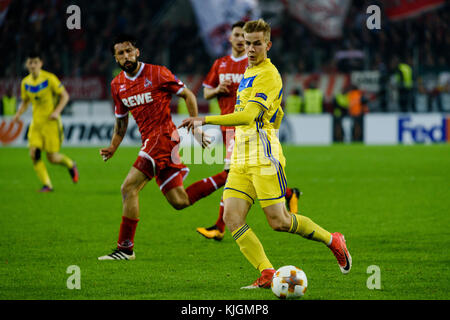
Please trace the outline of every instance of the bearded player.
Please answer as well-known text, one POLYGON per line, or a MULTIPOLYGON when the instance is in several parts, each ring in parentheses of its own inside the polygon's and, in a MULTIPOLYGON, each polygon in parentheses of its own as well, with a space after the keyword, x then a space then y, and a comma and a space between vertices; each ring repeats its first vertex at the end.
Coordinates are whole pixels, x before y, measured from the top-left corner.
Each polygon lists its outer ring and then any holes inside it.
MULTIPOLYGON (((172 121, 170 110, 171 95, 175 94, 185 100, 190 116, 196 116, 198 111, 196 97, 190 90, 165 67, 145 63, 138 60, 140 52, 132 35, 120 35, 113 41, 111 49, 117 63, 123 71, 115 77, 111 83, 111 91, 115 106, 116 123, 113 136, 109 147, 100 150, 100 154, 105 162, 113 156, 123 139, 127 129, 129 111, 133 115, 142 137, 142 147, 121 188, 123 208, 122 222, 120 226, 117 248, 111 254, 99 257, 98 260, 135 260, 134 237, 139 218, 139 193, 150 180, 154 178, 159 186, 161 191, 172 206, 178 210, 188 207, 200 199, 207 196, 225 184, 227 174, 221 173, 199 181, 184 189, 183 182, 190 170, 181 162, 178 152, 178 147, 180 140, 177 130, 172 121)), ((211 142, 199 129, 194 136, 205 148, 211 142)))
MULTIPOLYGON (((221 110, 221 114, 226 114, 233 113, 236 102, 236 93, 240 82, 248 65, 248 58, 245 51, 243 26, 246 22, 240 21, 232 25, 229 41, 231 44, 231 54, 220 58, 215 61, 203 83, 205 99, 210 99, 217 98, 221 110)), ((209 228, 201 227, 197 228, 197 232, 209 239, 222 240, 225 233, 225 224, 223 220, 224 204, 221 198, 218 217, 215 224, 209 228)), ((221 126, 223 140, 226 147, 226 154, 224 172, 228 175, 234 143, 234 127, 225 126, 221 126)), ((286 188, 286 197, 288 210, 296 214, 298 210, 298 200, 301 193, 297 188, 286 188)))

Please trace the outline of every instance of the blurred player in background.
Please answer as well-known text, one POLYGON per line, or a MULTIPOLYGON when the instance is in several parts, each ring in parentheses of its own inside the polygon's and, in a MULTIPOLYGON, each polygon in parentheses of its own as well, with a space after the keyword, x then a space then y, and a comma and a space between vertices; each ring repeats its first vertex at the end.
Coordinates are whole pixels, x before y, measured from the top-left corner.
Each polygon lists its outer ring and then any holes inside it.
MULTIPOLYGON (((236 102, 236 93, 240 83, 248 64, 248 59, 245 51, 243 26, 246 22, 240 21, 232 25, 229 41, 231 44, 231 54, 217 59, 214 63, 203 83, 204 89, 204 97, 209 100, 217 97, 220 109, 222 114, 226 114, 233 113, 236 102)), ((220 200, 219 215, 215 224, 209 228, 201 227, 197 228, 197 232, 209 239, 222 240, 225 233, 225 224, 223 220, 223 214, 224 210, 223 199, 220 200)), ((234 143, 234 127, 226 126, 221 126, 222 135, 226 149, 226 154, 224 171, 227 175, 230 168, 230 164, 234 143)), ((289 210, 297 214, 298 208, 298 199, 301 192, 296 188, 287 188, 286 193, 286 198, 289 210)))
POLYGON ((246 217, 254 201, 258 199, 270 226, 275 230, 298 234, 307 239, 318 241, 329 247, 337 259, 341 272, 346 275, 351 269, 351 257, 347 249, 344 236, 337 232, 332 234, 315 223, 307 217, 287 211, 284 199, 287 185, 284 171, 285 161, 281 145, 276 135, 276 130, 280 125, 283 112, 281 108, 282 90, 282 81, 278 70, 266 56, 272 44, 270 40, 270 27, 263 19, 247 22, 244 27, 245 46, 249 61, 249 65, 239 86, 237 101, 234 113, 224 115, 200 117, 192 117, 184 120, 180 126, 192 130, 203 124, 212 124, 228 126, 236 126, 236 141, 232 156, 230 170, 223 194, 224 204, 224 220, 241 251, 250 263, 262 273, 254 283, 242 289, 270 288, 273 275, 275 270, 266 255, 263 247, 256 235, 246 222, 246 217))
POLYGON ((78 183, 79 175, 75 162, 65 155, 59 153, 63 138, 63 128, 60 115, 69 100, 69 96, 63 85, 55 75, 42 69, 43 63, 42 59, 39 53, 33 52, 28 55, 26 62, 26 67, 30 74, 24 78, 21 83, 21 95, 22 101, 16 114, 12 120, 15 122, 19 121, 20 117, 27 109, 31 101, 33 116, 28 133, 28 145, 34 169, 43 186, 39 191, 42 192, 49 192, 53 191, 53 186, 45 165, 42 159, 42 152, 46 151, 48 161, 53 164, 58 164, 67 167, 73 182, 78 183))
MULTIPOLYGON (((99 151, 105 162, 112 157, 122 141, 127 129, 129 111, 133 115, 141 134, 143 144, 136 160, 130 170, 121 187, 123 207, 122 222, 120 226, 117 248, 111 254, 99 257, 98 260, 135 260, 134 238, 139 216, 139 193, 150 180, 154 178, 168 201, 175 209, 180 210, 193 204, 198 200, 207 196, 225 184, 226 174, 222 172, 213 176, 194 183, 185 189, 182 183, 190 170, 181 162, 178 152, 178 147, 180 140, 176 127, 172 121, 170 110, 171 95, 175 94, 185 100, 188 111, 191 116, 197 116, 198 112, 196 97, 190 90, 165 67, 144 63, 137 60, 140 54, 134 37, 130 35, 120 35, 113 41, 111 49, 116 61, 122 70, 111 82, 111 91, 115 105, 116 124, 110 146, 99 151)), ((194 135, 204 148, 211 143, 200 129, 194 135)))

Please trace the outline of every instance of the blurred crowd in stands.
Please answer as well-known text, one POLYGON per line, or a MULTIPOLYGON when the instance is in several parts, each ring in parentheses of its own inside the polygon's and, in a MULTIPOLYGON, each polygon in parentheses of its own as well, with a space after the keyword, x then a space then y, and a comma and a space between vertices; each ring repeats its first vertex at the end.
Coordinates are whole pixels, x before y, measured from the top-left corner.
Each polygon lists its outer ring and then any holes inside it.
MULTIPOLYGON (((68 15, 65 10, 71 3, 65 0, 24 0, 11 2, 6 18, 0 27, 0 50, 3 62, 0 66, 0 78, 20 78, 27 74, 23 66, 26 53, 37 48, 44 56, 45 68, 60 77, 103 76, 108 82, 118 70, 109 49, 111 38, 118 32, 132 32, 140 41, 141 57, 144 62, 166 65, 176 74, 206 74, 215 58, 208 56, 201 38, 193 11, 182 13, 192 19, 180 19, 178 23, 162 18, 176 0, 151 0, 96 1, 80 0, 75 3, 81 7, 82 29, 69 31, 65 26, 68 15)), ((428 94, 432 99, 433 88, 426 84, 427 73, 448 70, 450 65, 450 12, 448 3, 442 8, 425 13, 417 17, 394 22, 389 21, 383 14, 381 30, 368 30, 365 23, 368 16, 366 8, 377 1, 353 1, 346 18, 342 38, 337 40, 323 40, 284 10, 279 16, 267 19, 272 23, 272 39, 274 44, 269 56, 281 72, 298 73, 348 72, 356 70, 379 70, 383 91, 389 75, 398 73, 401 77, 411 71, 414 90, 428 94), (409 66, 410 70, 399 68, 400 63, 409 66)))
POLYGON ((66 9, 71 3, 59 0, 23 0, 21 1, 12 1, 6 19, 0 29, 2 60, 10 62, 0 66, 0 75, 8 77, 21 76, 25 73, 23 63, 26 52, 36 49, 42 52, 47 68, 58 76, 84 76, 101 75, 110 78, 115 65, 110 52, 110 43, 115 34, 122 32, 133 33, 140 41, 141 57, 146 61, 170 66, 175 72, 201 72, 208 68, 209 58, 206 54, 195 23, 191 24, 183 23, 177 24, 165 23, 155 26, 154 22, 171 1, 157 0, 92 1, 84 0, 75 2, 81 9, 82 28, 78 30, 70 30, 66 28, 66 9))
POLYGON ((295 70, 299 72, 309 72, 330 71, 334 70, 345 71, 369 69, 378 69, 381 62, 385 64, 387 68, 395 67, 396 60, 409 61, 419 68, 424 69, 441 69, 450 67, 450 57, 447 53, 450 49, 450 8, 448 4, 443 8, 412 18, 396 22, 391 22, 382 14, 381 30, 369 30, 366 26, 366 20, 369 16, 366 12, 367 5, 377 3, 376 1, 354 1, 346 18, 342 38, 334 41, 326 41, 317 37, 308 29, 297 22, 287 13, 283 17, 280 32, 282 46, 279 51, 289 53, 289 57, 283 57, 283 54, 275 55, 285 70, 295 70), (351 51, 353 55, 345 55, 351 51))
MULTIPOLYGON (((150 1, 140 0, 108 1, 100 3, 86 0, 76 1, 82 9, 82 29, 76 31, 65 28, 67 16, 66 9, 70 2, 59 0, 22 0, 12 1, 5 20, 0 28, 2 60, 10 62, 0 65, 0 75, 5 76, 21 76, 23 60, 27 50, 40 48, 52 66, 46 66, 59 76, 68 75, 78 76, 103 74, 108 77, 113 62, 109 49, 109 44, 113 35, 122 31, 134 33, 141 41, 140 45, 145 59, 160 64, 165 64, 178 73, 206 73, 213 59, 207 55, 192 12, 193 23, 182 21, 177 24, 166 22, 155 25, 158 18, 173 1, 155 0, 150 1)), ((365 11, 370 1, 354 1, 349 10, 344 27, 343 38, 331 41, 322 39, 296 20, 287 12, 283 12, 280 18, 272 20, 274 46, 270 56, 282 72, 298 72, 345 71, 380 68, 381 63, 391 68, 396 59, 413 62, 420 71, 428 69, 441 69, 450 66, 450 13, 449 6, 409 19, 397 22, 391 22, 383 16, 381 30, 370 30, 364 26, 368 15, 365 11), (356 53, 350 58, 343 53, 350 51, 356 53)))

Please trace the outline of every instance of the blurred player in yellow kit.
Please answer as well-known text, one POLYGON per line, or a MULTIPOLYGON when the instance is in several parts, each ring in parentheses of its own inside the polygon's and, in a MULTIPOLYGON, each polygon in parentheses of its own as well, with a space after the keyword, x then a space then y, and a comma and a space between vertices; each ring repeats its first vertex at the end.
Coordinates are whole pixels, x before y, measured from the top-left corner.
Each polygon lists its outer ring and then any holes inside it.
POLYGON ((21 83, 21 95, 22 101, 16 114, 12 121, 19 121, 20 117, 27 109, 30 102, 32 103, 33 117, 29 129, 28 135, 30 156, 33 162, 34 169, 43 186, 39 191, 42 192, 49 192, 54 190, 45 165, 41 157, 42 152, 46 152, 49 163, 62 165, 68 168, 71 177, 73 182, 78 183, 79 175, 75 162, 65 155, 59 153, 63 138, 63 129, 60 115, 69 100, 69 96, 63 85, 55 75, 42 69, 43 62, 39 53, 32 52, 27 56, 26 65, 29 75, 24 78, 21 83))
POLYGON ((273 230, 297 234, 305 238, 320 242, 329 247, 336 258, 342 273, 346 274, 350 271, 352 261, 343 235, 337 232, 332 234, 318 225, 309 218, 300 214, 287 212, 284 199, 287 185, 284 169, 286 161, 276 131, 280 125, 283 114, 281 106, 282 92, 282 81, 279 72, 267 57, 267 53, 272 44, 270 40, 270 27, 263 19, 247 22, 244 26, 245 46, 249 64, 239 85, 234 113, 224 115, 186 118, 179 127, 185 127, 189 130, 204 124, 211 124, 236 127, 235 141, 230 170, 223 194, 225 223, 246 259, 261 273, 260 277, 244 289, 263 288, 270 288, 272 278, 275 270, 266 255, 263 247, 256 235, 246 222, 246 217, 254 201, 258 199, 268 222, 273 230))

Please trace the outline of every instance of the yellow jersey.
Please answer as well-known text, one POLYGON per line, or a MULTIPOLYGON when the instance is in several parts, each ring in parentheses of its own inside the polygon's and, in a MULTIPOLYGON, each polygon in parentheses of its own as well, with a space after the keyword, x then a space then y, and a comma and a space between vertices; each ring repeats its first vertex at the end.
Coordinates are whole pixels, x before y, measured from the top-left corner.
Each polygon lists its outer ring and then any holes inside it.
POLYGON ((32 104, 33 118, 32 123, 35 125, 39 125, 49 121, 49 117, 56 107, 58 97, 62 92, 64 88, 62 84, 54 74, 41 69, 37 78, 35 79, 30 74, 23 79, 21 83, 21 96, 22 100, 29 100, 32 104))
POLYGON ((281 165, 284 167, 285 161, 282 150, 281 145, 277 136, 277 129, 274 125, 277 116, 284 115, 281 108, 282 94, 282 79, 276 67, 271 62, 268 58, 256 66, 247 68, 237 90, 237 98, 234 112, 242 112, 250 101, 256 103, 260 106, 261 111, 252 123, 235 127, 235 145, 231 161, 231 166, 244 164, 249 167, 271 165, 277 168, 281 165))

